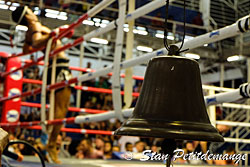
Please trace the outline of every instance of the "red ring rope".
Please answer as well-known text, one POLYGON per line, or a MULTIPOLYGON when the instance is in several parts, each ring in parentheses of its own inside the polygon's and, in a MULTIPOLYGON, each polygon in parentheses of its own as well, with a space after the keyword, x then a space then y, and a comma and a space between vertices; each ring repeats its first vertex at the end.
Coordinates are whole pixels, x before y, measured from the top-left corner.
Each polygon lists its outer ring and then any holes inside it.
MULTIPOLYGON (((40 125, 42 123, 39 121, 34 121, 32 122, 24 122, 8 123, 0 123, 0 127, 14 127, 12 128, 17 127, 27 127, 36 125, 40 125)), ((56 125, 65 123, 70 124, 74 124, 75 122, 75 117, 71 117, 71 118, 58 119, 54 120, 50 120, 46 121, 46 125, 56 125)))
MULTIPOLYGON (((106 112, 108 111, 102 110, 91 109, 83 108, 70 107, 69 106, 68 111, 75 112, 88 113, 93 114, 97 114, 106 112)), ((41 108, 41 104, 39 103, 22 102, 21 102, 21 106, 33 107, 40 108, 41 108)), ((49 108, 49 105, 46 105, 46 108, 49 108)))
MULTIPOLYGON (((114 132, 112 131, 95 130, 86 129, 82 129, 68 128, 67 128, 61 128, 62 133, 63 132, 74 133, 89 134, 105 135, 113 135, 114 132)), ((41 126, 31 126, 33 127, 28 127, 28 129, 41 130, 41 126)))
MULTIPOLYGON (((0 123, 0 126, 3 127, 7 128, 9 127, 13 128, 16 127, 23 127, 21 128, 27 127, 29 129, 40 130, 42 129, 41 126, 38 126, 42 123, 39 121, 36 121, 32 122, 26 122, 8 123, 0 123)), ((108 135, 113 135, 113 132, 111 131, 96 130, 80 129, 66 128, 62 128, 61 131, 64 132, 74 133, 91 134, 108 135)), ((75 118, 73 117, 71 118, 60 119, 54 120, 48 120, 46 124, 49 125, 56 125, 65 123, 70 124, 75 122, 75 118)))
MULTIPOLYGON (((101 93, 105 93, 112 94, 112 90, 110 89, 98 88, 94 87, 80 86, 76 86, 73 88, 80 90, 94 92, 101 93)), ((40 84, 41 86, 42 82, 43 81, 37 80, 27 79, 23 79, 23 82, 28 83, 36 84, 40 84)), ((140 96, 138 95, 140 94, 136 92, 135 91, 132 95, 136 97, 140 96)), ((121 91, 121 95, 124 95, 124 91, 121 91)))
MULTIPOLYGON (((76 67, 70 66, 69 69, 72 70, 84 72, 95 72, 97 71, 89 68, 76 67)), ((133 76, 133 79, 138 80, 144 80, 144 77, 138 76, 133 76)), ((42 62, 41 60, 38 64, 38 65, 42 65, 43 67, 44 63, 43 60, 42 62)), ((23 62, 27 63, 31 63, 33 61, 29 60, 26 60, 23 62)), ((125 74, 123 74, 119 75, 123 78, 125 78, 125 74)), ((107 74, 110 76, 112 76, 112 73, 107 74)))
MULTIPOLYGON (((5 101, 14 99, 20 97, 24 97, 37 94, 41 92, 41 88, 36 88, 38 89, 33 89, 35 90, 25 92, 19 95, 17 95, 5 97, 0 98, 0 102, 4 102, 5 101)), ((74 78, 72 79, 71 79, 67 82, 63 81, 52 85, 48 85, 47 87, 47 91, 53 89, 58 89, 64 87, 64 86, 72 84, 78 82, 78 78, 74 78)), ((92 91, 102 93, 112 93, 112 90, 108 89, 99 88, 87 87, 83 87, 75 86, 76 89, 79 89, 87 91, 92 91)), ((133 96, 138 97, 139 95, 139 93, 136 93, 136 92, 132 94, 133 96)), ((121 94, 124 95, 124 91, 121 91, 121 94)), ((39 82, 37 81, 36 81, 37 83, 39 82)))

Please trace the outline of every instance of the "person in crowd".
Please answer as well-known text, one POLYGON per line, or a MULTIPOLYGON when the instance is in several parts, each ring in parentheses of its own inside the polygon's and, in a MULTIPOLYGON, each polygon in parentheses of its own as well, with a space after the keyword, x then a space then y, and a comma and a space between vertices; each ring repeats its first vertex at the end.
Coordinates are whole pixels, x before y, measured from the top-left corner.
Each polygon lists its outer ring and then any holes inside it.
POLYGON ((110 141, 106 141, 104 145, 104 159, 111 159, 112 157, 112 145, 110 141))
POLYGON ((129 142, 134 145, 134 144, 140 140, 140 138, 139 137, 127 136, 121 136, 119 140, 118 139, 118 143, 121 148, 121 152, 125 152, 126 151, 125 146, 127 142, 129 142))
POLYGON ((145 149, 145 143, 141 141, 137 141, 134 145, 134 147, 133 152, 138 153, 142 153, 145 149))
MULTIPOLYGON (((193 141, 187 141, 185 144, 185 149, 187 152, 187 154, 194 152, 195 152, 197 144, 193 141)), ((200 160, 188 160, 186 161, 190 164, 194 164, 198 165, 199 164, 203 164, 204 162, 200 160)), ((198 150, 197 152, 199 152, 198 150)))
POLYGON ((128 141, 125 145, 126 152, 133 152, 133 144, 129 142, 128 141))
MULTIPOLYGON (((164 26, 164 22, 159 20, 154 19, 153 21, 152 19, 152 26, 154 26, 156 28, 163 28, 164 26)), ((162 17, 162 16, 161 12, 158 12, 155 17, 158 19, 161 19, 162 17)))
POLYGON ((63 137, 60 135, 58 135, 56 143, 57 147, 57 151, 58 157, 67 158, 71 157, 70 156, 69 152, 68 151, 64 149, 64 144, 63 137))
POLYGON ((104 143, 103 139, 99 136, 97 138, 96 136, 95 143, 95 149, 101 154, 103 154, 104 150, 104 143))
MULTIPOLYGON (((192 23, 192 24, 200 26, 203 26, 204 25, 201 12, 198 12, 196 16, 193 18, 192 23)), ((193 34, 196 35, 200 35, 204 32, 203 31, 202 29, 194 28, 193 29, 193 34)))
POLYGON ((158 152, 158 147, 156 145, 152 145, 151 148, 152 151, 154 152, 158 152))
POLYGON ((103 154, 99 154, 101 153, 97 151, 92 145, 92 144, 91 140, 87 139, 83 139, 77 148, 76 158, 81 159, 86 159, 84 158, 91 159, 101 159, 103 158, 103 154))
MULTIPOLYGON (((233 166, 237 166, 239 165, 235 164, 235 160, 213 160, 215 165, 222 165, 229 166, 227 165, 233 166)), ((230 147, 227 148, 223 153, 224 156, 226 154, 231 155, 236 154, 236 152, 234 148, 230 146, 230 147)))
POLYGON ((118 145, 115 145, 114 147, 113 145, 112 152, 120 152, 121 151, 119 146, 118 145))

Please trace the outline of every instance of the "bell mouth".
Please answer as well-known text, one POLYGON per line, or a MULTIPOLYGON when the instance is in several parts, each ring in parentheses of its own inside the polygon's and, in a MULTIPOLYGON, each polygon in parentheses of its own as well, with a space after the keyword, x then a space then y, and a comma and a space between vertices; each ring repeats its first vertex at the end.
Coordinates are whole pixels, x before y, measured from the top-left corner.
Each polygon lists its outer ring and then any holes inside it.
POLYGON ((168 121, 150 120, 140 119, 130 118, 118 129, 116 130, 114 134, 117 135, 135 136, 150 137, 160 138, 184 140, 208 141, 215 142, 224 142, 224 139, 213 126, 209 123, 204 123, 177 121, 171 121, 173 122, 168 121))

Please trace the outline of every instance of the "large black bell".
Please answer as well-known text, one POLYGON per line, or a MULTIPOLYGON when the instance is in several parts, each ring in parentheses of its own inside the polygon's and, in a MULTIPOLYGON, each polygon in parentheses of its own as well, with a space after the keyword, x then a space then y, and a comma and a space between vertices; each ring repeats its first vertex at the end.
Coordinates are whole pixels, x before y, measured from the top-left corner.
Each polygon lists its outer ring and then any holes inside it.
POLYGON ((119 129, 115 131, 115 135, 141 136, 146 137, 153 137, 171 139, 189 140, 222 142, 224 139, 211 124, 207 113, 202 90, 199 66, 197 62, 188 58, 172 56, 160 56, 150 60, 148 66, 140 95, 133 113, 133 116, 123 123, 123 124, 119 129))

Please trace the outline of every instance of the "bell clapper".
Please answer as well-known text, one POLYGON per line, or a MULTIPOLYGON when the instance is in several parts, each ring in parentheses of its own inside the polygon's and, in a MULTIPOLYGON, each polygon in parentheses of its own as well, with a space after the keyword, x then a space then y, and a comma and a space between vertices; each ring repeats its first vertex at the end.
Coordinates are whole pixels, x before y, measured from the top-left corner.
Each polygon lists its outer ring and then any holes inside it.
POLYGON ((174 153, 173 153, 175 150, 177 146, 176 141, 172 139, 164 139, 164 141, 162 143, 161 149, 162 153, 166 155, 167 155, 168 153, 169 157, 166 162, 166 167, 170 167, 172 159, 174 155, 174 153))

